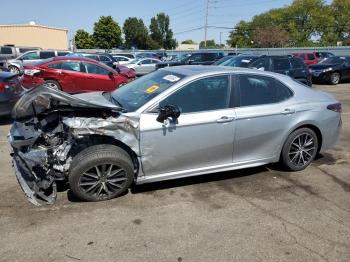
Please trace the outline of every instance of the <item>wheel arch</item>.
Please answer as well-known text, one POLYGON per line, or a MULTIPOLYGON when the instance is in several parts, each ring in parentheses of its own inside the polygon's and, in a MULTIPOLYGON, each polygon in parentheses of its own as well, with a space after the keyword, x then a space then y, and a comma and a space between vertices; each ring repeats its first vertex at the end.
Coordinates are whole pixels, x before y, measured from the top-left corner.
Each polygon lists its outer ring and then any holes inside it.
POLYGON ((108 144, 114 145, 123 149, 130 157, 133 163, 135 172, 135 176, 137 175, 140 169, 140 165, 137 154, 127 145, 121 141, 112 137, 100 135, 92 134, 90 135, 86 135, 79 139, 78 142, 73 145, 71 149, 69 154, 73 157, 78 154, 78 153, 84 149, 95 145, 108 144))
POLYGON ((305 123, 293 129, 288 135, 288 136, 297 130, 303 128, 308 128, 315 132, 316 135, 318 140, 318 145, 317 152, 321 151, 323 139, 321 130, 315 125, 310 123, 305 123))

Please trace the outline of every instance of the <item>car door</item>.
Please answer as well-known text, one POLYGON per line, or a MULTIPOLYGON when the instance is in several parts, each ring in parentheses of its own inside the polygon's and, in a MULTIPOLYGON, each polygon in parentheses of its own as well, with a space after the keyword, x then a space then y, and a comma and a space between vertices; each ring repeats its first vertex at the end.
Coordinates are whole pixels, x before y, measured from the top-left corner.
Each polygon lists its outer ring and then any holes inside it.
POLYGON ((143 59, 145 60, 141 60, 138 64, 140 65, 136 68, 136 73, 140 75, 143 75, 148 73, 154 70, 151 69, 154 67, 154 66, 151 61, 151 59, 143 59))
POLYGON ((172 172, 185 172, 192 169, 204 169, 214 166, 232 164, 233 142, 235 123, 235 113, 234 109, 229 107, 230 89, 230 79, 229 75, 219 75, 198 79, 186 84, 168 96, 151 109, 141 114, 140 125, 140 146, 143 170, 146 176, 149 176, 172 172), (176 105, 180 108, 181 114, 177 120, 168 120, 164 124, 156 121, 158 114, 156 109, 169 104, 176 105))
POLYGON ((70 60, 66 60, 61 62, 61 69, 57 71, 58 77, 58 82, 59 82, 61 86, 63 91, 70 93, 76 93, 81 92, 82 86, 82 79, 84 79, 84 74, 81 69, 81 62, 79 61, 70 60))
POLYGON ((116 86, 116 82, 114 77, 111 77, 109 74, 114 71, 111 71, 107 70, 107 69, 93 63, 85 62, 82 63, 82 64, 84 75, 84 76, 81 81, 83 89, 82 91, 86 92, 91 91, 111 91, 115 90, 116 86))
POLYGON ((234 149, 234 162, 237 163, 255 161, 259 161, 271 158, 280 153, 281 144, 295 117, 296 107, 290 103, 290 99, 294 93, 286 86, 275 78, 253 74, 240 74, 237 78, 235 98, 236 97, 236 122, 234 149))
POLYGON ((272 59, 272 67, 273 69, 271 71, 282 74, 286 75, 290 75, 291 73, 291 65, 288 58, 286 57, 276 57, 272 59))
POLYGON ((303 82, 304 83, 306 83, 308 79, 308 69, 306 65, 304 64, 302 60, 298 58, 293 57, 289 59, 292 67, 290 71, 290 75, 294 78, 303 82))

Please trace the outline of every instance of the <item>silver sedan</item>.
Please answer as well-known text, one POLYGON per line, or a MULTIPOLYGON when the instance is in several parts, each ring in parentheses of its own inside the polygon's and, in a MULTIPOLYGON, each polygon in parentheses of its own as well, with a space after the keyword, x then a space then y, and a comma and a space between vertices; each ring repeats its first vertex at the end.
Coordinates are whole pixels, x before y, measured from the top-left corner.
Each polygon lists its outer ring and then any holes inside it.
POLYGON ((138 59, 134 60, 127 64, 124 64, 124 66, 135 70, 136 75, 141 76, 147 74, 156 70, 156 64, 160 62, 161 61, 156 59, 150 58, 140 58, 142 59, 138 59))
POLYGON ((114 198, 124 193, 133 182, 138 184, 245 168, 280 162, 291 171, 303 170, 312 162, 318 153, 326 150, 336 144, 341 128, 341 104, 330 94, 312 89, 284 75, 250 69, 209 66, 180 66, 162 69, 131 82, 111 93, 101 92, 71 95, 44 87, 31 90, 18 102, 13 112, 15 121, 10 133, 9 140, 14 150, 14 165, 18 180, 32 203, 38 204, 39 199, 52 203, 55 198, 55 179, 68 180, 72 192, 82 200, 97 201, 114 198))

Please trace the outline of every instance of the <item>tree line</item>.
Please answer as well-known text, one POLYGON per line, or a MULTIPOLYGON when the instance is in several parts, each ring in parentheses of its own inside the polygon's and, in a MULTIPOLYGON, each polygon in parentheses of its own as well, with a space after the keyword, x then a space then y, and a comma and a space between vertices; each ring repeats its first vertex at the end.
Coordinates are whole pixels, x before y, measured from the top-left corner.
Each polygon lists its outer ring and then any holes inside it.
POLYGON ((122 29, 119 25, 111 16, 101 16, 98 21, 94 25, 92 34, 91 34, 82 29, 77 30, 74 39, 76 48, 81 49, 87 49, 98 48, 103 49, 122 48, 129 49, 133 48, 149 50, 162 49, 171 49, 175 48, 177 44, 175 39, 173 37, 173 33, 170 27, 170 21, 169 16, 164 13, 160 13, 151 18, 151 22, 149 28, 146 27, 142 19, 135 17, 130 17, 125 20, 122 29), (122 33, 125 35, 123 40, 122 33))
POLYGON ((335 46, 339 41, 344 45, 350 45, 350 0, 334 0, 329 4, 322 0, 294 0, 290 5, 275 9, 272 9, 266 12, 255 16, 249 21, 240 21, 230 33, 227 44, 232 47, 244 48, 255 47, 261 48, 264 47, 299 47, 322 46, 335 46))

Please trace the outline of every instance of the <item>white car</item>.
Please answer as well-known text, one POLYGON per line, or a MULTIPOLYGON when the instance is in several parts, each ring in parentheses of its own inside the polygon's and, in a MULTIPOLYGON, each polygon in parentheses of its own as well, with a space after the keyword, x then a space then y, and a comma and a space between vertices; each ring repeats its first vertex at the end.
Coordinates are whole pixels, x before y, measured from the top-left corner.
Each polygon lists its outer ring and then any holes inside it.
POLYGON ((113 55, 113 56, 115 59, 119 64, 119 65, 123 65, 131 63, 131 62, 135 59, 124 56, 117 55, 113 55))

